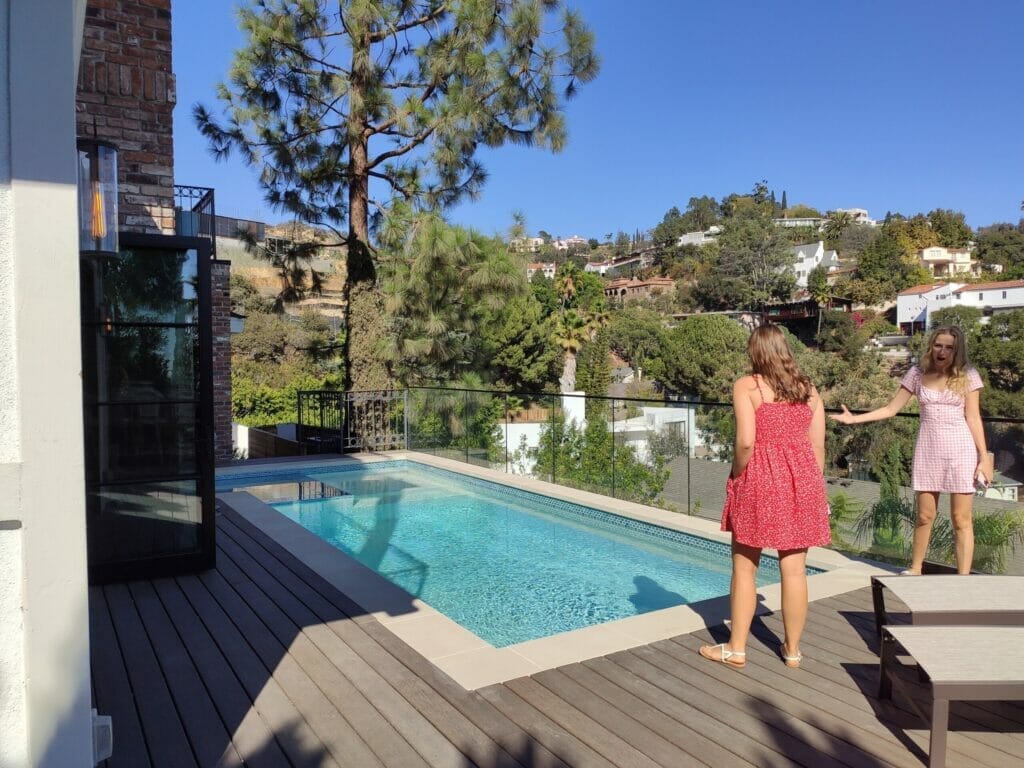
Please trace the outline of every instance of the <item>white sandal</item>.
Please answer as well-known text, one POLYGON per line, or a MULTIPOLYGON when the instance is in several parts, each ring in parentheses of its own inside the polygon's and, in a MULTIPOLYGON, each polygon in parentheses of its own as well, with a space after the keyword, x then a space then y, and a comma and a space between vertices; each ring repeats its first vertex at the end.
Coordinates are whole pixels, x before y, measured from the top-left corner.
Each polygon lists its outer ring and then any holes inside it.
POLYGON ((746 665, 745 652, 738 652, 727 649, 725 642, 721 644, 712 646, 706 645, 701 647, 699 650, 700 655, 706 659, 721 663, 734 668, 742 668, 746 665), (720 652, 718 656, 711 655, 711 651, 719 650, 720 652), (740 660, 732 661, 733 657, 737 657, 740 660))
POLYGON ((792 668, 799 668, 802 658, 802 653, 798 652, 794 655, 787 655, 785 643, 779 645, 779 653, 786 666, 792 668))

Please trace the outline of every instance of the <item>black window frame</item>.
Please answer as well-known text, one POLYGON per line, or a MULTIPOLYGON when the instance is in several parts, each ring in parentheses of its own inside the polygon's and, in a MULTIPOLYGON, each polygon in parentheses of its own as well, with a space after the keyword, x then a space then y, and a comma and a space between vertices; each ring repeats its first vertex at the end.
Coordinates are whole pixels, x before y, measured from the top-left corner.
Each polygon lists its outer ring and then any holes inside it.
MULTIPOLYGON (((211 274, 211 244, 208 238, 119 232, 120 249, 195 250, 196 256, 198 315, 188 323, 158 321, 148 322, 130 321, 122 325, 168 328, 179 328, 194 325, 198 335, 198 380, 194 399, 171 399, 159 401, 162 406, 194 405, 195 471, 186 473, 155 473, 151 476, 139 476, 102 480, 98 477, 86 477, 86 496, 107 488, 151 483, 195 482, 200 505, 198 547, 191 551, 100 562, 95 562, 91 554, 88 565, 90 583, 99 584, 137 579, 180 575, 214 568, 216 562, 213 361, 211 274)), ((98 324, 94 313, 88 315, 83 301, 80 322, 83 336, 98 324)), ((120 401, 97 398, 90 402, 85 400, 83 391, 83 409, 117 406, 120 401)), ((116 259, 120 256, 83 254, 82 261, 116 259)), ((95 450, 86 435, 86 451, 95 450)), ((87 468, 93 462, 86 454, 87 468)))

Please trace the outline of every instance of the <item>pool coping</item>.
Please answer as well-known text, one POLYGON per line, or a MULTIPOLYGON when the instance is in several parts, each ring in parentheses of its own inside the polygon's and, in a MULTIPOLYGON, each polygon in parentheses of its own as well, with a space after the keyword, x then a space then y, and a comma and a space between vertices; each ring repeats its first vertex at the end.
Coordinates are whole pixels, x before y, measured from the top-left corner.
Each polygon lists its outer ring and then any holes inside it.
MULTIPOLYGON (((726 623, 729 617, 728 595, 633 616, 500 648, 496 648, 435 609, 396 586, 246 491, 220 492, 218 498, 274 540, 403 641, 468 690, 478 688, 726 623)), ((266 470, 323 468, 325 464, 374 463, 405 460, 505 485, 728 544, 731 537, 711 521, 435 456, 407 451, 237 465, 217 468, 218 479, 266 470)), ((807 564, 825 571, 808 577, 809 599, 823 599, 868 586, 872 575, 892 574, 892 570, 823 548, 810 549, 807 564)), ((780 584, 758 588, 758 615, 781 610, 780 584)))

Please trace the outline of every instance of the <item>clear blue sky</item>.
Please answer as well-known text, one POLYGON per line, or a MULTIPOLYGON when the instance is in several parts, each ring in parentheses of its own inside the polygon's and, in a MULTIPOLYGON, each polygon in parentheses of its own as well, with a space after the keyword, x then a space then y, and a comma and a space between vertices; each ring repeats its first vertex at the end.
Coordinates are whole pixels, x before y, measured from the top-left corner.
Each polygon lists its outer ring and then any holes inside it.
MULTIPOLYGON (((1024 187, 1024 5, 1020 0, 861 0, 856 3, 746 0, 638 0, 627 5, 610 0, 576 2, 595 32, 603 70, 567 107, 568 147, 560 154, 513 146, 479 153, 490 177, 479 200, 450 210, 450 220, 489 233, 507 231, 513 209, 525 212, 529 231, 602 238, 608 232, 652 229, 673 204, 683 209, 691 196, 746 192, 761 178, 791 205, 802 201, 819 208, 862 207, 879 219, 889 210, 910 214, 940 207, 964 211, 972 227, 1019 219, 1024 187)), ((264 203, 253 172, 237 160, 216 164, 191 120, 191 106, 198 101, 216 109, 215 84, 225 77, 233 51, 243 43, 233 15, 239 0, 178 0, 173 7, 173 43, 178 102, 175 112, 175 182, 215 187, 218 213, 275 222, 283 218, 264 203)))

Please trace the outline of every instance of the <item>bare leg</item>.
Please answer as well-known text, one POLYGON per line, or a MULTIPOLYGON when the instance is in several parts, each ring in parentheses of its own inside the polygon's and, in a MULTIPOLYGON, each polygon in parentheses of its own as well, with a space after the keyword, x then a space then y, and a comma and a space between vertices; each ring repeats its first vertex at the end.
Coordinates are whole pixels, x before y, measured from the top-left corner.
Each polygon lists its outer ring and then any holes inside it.
POLYGON ((761 549, 738 543, 734 537, 732 545, 732 572, 730 598, 731 619, 729 649, 735 651, 744 653, 756 607, 756 575, 759 564, 761 549))
POLYGON ((974 538, 972 512, 973 494, 956 494, 950 494, 951 508, 951 516, 954 532, 955 552, 958 574, 969 574, 972 566, 974 547, 974 538))
POLYGON ((913 534, 912 557, 909 569, 916 573, 921 573, 929 543, 933 524, 937 511, 938 493, 932 492, 918 492, 916 496, 917 502, 917 517, 913 534))
POLYGON ((779 552, 780 561, 782 600, 782 609, 785 637, 783 645, 784 656, 799 656, 799 643, 805 626, 808 609, 808 593, 805 567, 807 548, 791 550, 783 550, 779 552))

